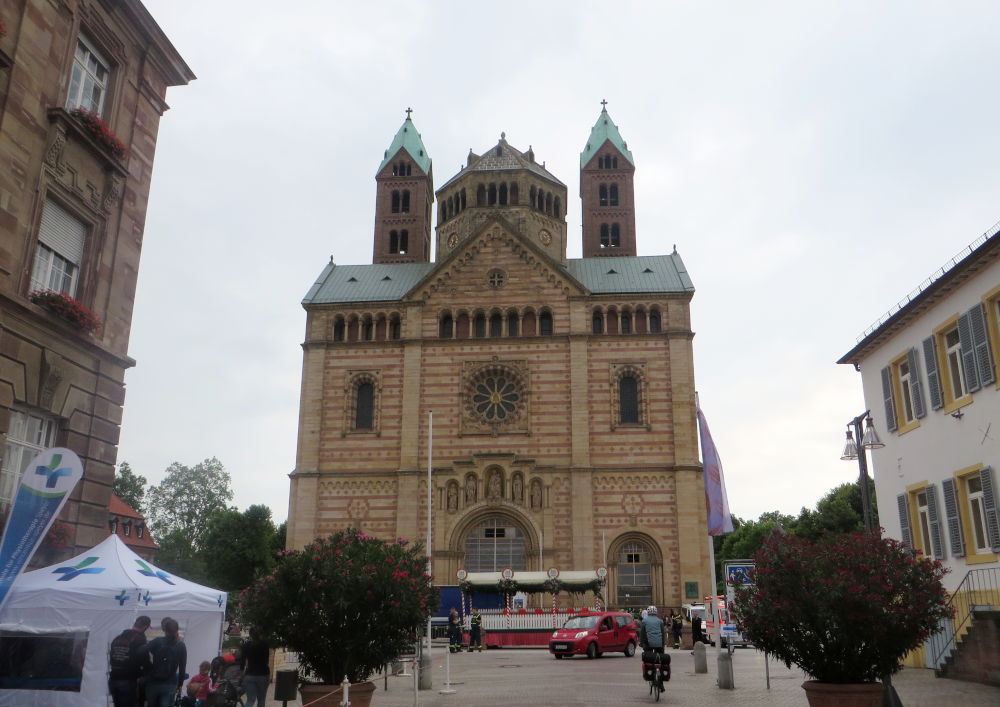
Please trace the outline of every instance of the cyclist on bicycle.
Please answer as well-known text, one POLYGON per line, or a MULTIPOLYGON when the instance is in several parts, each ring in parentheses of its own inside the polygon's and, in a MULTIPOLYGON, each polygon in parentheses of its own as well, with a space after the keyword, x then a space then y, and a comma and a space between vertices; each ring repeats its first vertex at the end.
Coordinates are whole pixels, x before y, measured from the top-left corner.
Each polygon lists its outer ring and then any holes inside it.
POLYGON ((664 644, 665 629, 663 620, 658 615, 658 610, 656 606, 649 606, 646 611, 646 616, 642 621, 640 628, 640 645, 645 649, 653 650, 658 653, 663 653, 664 644))

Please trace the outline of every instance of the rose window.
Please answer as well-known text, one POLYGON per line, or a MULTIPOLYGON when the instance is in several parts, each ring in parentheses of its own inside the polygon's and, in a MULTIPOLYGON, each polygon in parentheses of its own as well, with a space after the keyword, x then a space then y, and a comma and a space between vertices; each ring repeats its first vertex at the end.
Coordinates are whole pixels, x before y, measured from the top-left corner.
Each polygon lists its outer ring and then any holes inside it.
POLYGON ((515 413, 521 401, 521 394, 515 382, 503 376, 489 375, 475 385, 472 400, 474 408, 486 421, 504 420, 515 413))

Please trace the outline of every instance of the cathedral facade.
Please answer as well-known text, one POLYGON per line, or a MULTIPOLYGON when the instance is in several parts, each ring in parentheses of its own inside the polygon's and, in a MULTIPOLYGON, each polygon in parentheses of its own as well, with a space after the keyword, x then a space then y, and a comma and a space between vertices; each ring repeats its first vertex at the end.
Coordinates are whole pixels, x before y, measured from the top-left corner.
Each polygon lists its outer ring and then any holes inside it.
POLYGON ((602 110, 580 157, 584 258, 567 259, 566 186, 528 151, 501 140, 481 154, 469 153, 466 167, 435 191, 430 157, 409 116, 397 132, 377 172, 373 264, 326 266, 302 302, 307 313, 296 468, 291 475, 288 546, 300 547, 315 538, 352 524, 375 536, 425 541, 430 497, 434 583, 457 584, 456 572, 523 571, 609 569, 605 597, 613 606, 678 605, 700 599, 711 585, 704 492, 697 442, 690 303, 694 288, 678 253, 637 257, 632 154, 606 110, 602 110))

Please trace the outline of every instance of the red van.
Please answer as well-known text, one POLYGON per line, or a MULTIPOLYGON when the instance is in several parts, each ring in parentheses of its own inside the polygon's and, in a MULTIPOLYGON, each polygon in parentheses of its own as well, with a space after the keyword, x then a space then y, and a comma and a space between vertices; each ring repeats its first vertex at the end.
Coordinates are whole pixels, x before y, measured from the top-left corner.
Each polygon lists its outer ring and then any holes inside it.
POLYGON ((637 628, 633 618, 630 614, 619 612, 593 612, 578 615, 568 619, 564 625, 553 633, 549 643, 549 650, 557 659, 578 654, 586 654, 588 658, 592 659, 609 652, 622 652, 629 657, 634 656, 638 642, 637 628))

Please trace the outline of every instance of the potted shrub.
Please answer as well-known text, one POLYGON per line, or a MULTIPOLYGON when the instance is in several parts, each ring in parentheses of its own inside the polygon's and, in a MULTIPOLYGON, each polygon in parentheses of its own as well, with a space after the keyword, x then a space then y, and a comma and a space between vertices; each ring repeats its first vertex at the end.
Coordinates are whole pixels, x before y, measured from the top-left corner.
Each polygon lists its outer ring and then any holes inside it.
POLYGON ((939 621, 951 614, 942 580, 947 570, 937 561, 916 555, 902 543, 869 531, 846 534, 828 534, 815 542, 792 535, 773 536, 765 540, 755 558, 756 570, 752 573, 753 585, 736 588, 735 608, 739 626, 755 646, 781 659, 788 667, 793 663, 815 679, 802 684, 811 705, 882 704, 883 685, 876 681, 900 670, 902 658, 939 630, 939 621), (870 702, 849 701, 848 694, 868 695, 870 702), (829 701, 823 701, 822 692, 839 693, 829 701))
MULTIPOLYGON (((242 620, 272 644, 299 653, 301 683, 314 678, 334 692, 345 678, 351 683, 365 683, 371 675, 411 648, 416 636, 436 606, 437 594, 426 572, 427 560, 420 545, 410 546, 406 540, 384 541, 350 528, 324 538, 319 538, 301 550, 281 551, 274 569, 240 594, 239 609, 242 620)), ((365 692, 374 691, 373 682, 351 687, 350 700, 356 705, 365 692)))

